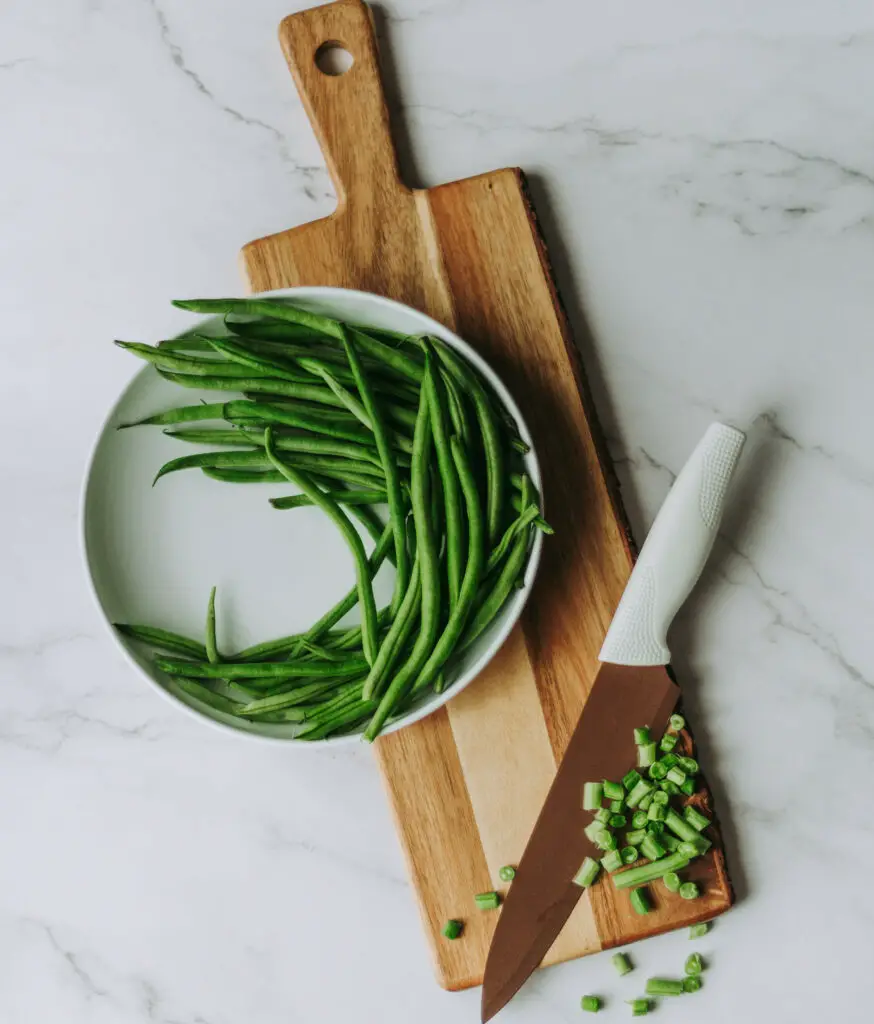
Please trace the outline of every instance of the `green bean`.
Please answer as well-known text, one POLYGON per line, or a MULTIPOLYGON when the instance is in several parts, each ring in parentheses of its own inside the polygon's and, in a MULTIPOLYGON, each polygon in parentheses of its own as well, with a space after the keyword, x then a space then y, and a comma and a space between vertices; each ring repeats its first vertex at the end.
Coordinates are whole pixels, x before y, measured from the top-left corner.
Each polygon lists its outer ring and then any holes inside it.
POLYGON ((294 399, 283 396, 272 396, 249 393, 244 393, 245 400, 259 402, 268 402, 271 407, 301 413, 312 419, 346 424, 357 428, 361 426, 355 417, 344 408, 298 399, 294 399))
POLYGON ((329 388, 317 385, 297 383, 274 377, 235 377, 199 376, 170 372, 159 367, 158 372, 164 378, 185 387, 267 394, 309 400, 336 407, 342 407, 342 403, 329 388))
POLYGON ((499 543, 490 553, 485 570, 487 574, 493 571, 506 555, 512 542, 520 531, 524 530, 538 518, 538 508, 536 504, 531 504, 512 522, 503 535, 499 543))
MULTIPOLYGON (((193 356, 182 356, 147 345, 116 340, 116 345, 163 369, 199 376, 224 377, 240 376, 239 366, 224 360, 198 358, 193 356)), ((258 371, 255 376, 263 376, 258 371)))
MULTIPOLYGON (((420 629, 411 654, 395 675, 382 697, 364 733, 366 740, 373 741, 395 706, 405 695, 412 679, 417 675, 434 644, 439 626, 440 606, 440 579, 438 555, 429 515, 429 455, 432 442, 430 413, 427 389, 422 388, 416 424, 411 481, 411 495, 421 580, 420 629)), ((430 370, 430 358, 426 351, 426 377, 430 370)))
POLYGON ((206 648, 202 643, 179 634, 155 627, 122 623, 113 623, 114 628, 123 635, 166 651, 203 660, 207 658, 206 648))
POLYGON ((424 377, 423 388, 427 391, 433 440, 441 482, 445 515, 446 555, 449 604, 450 612, 458 603, 461 578, 462 548, 464 526, 461 507, 462 497, 452 449, 450 445, 443 391, 433 356, 429 361, 429 370, 424 377))
POLYGON ((471 448, 473 439, 473 433, 469 418, 462 394, 452 376, 441 368, 439 376, 447 395, 449 411, 454 433, 459 435, 467 448, 471 448))
POLYGON ((246 484, 268 483, 272 484, 285 483, 285 478, 278 472, 265 470, 261 471, 210 466, 201 466, 201 472, 210 479, 225 483, 246 484))
POLYGON ((305 473, 292 467, 278 457, 273 442, 272 430, 268 429, 265 434, 265 450, 274 466, 318 504, 340 530, 352 553, 356 569, 358 597, 362 612, 362 644, 368 664, 372 664, 377 652, 377 612, 374 599, 368 562, 361 538, 339 506, 313 483, 305 473))
MULTIPOLYGON (((154 482, 169 473, 191 468, 230 469, 248 468, 257 470, 269 467, 271 463, 265 451, 260 449, 249 451, 227 451, 203 452, 170 460, 162 466, 155 478, 154 482)), ((347 472, 352 472, 359 477, 365 477, 373 484, 379 485, 383 479, 381 470, 371 464, 338 457, 302 454, 295 454, 291 461, 297 468, 345 476, 347 472)))
POLYGON ((413 564, 410 580, 388 633, 380 646, 378 654, 362 687, 362 696, 366 699, 374 698, 381 692, 386 678, 406 644, 416 620, 421 594, 420 563, 417 551, 413 564))
POLYGON ((430 685, 452 652, 460 637, 466 621, 473 608, 485 561, 485 530, 475 478, 462 443, 456 435, 451 440, 451 450, 464 496, 469 528, 469 538, 466 566, 458 600, 450 615, 448 621, 416 680, 413 687, 414 691, 430 685))
MULTIPOLYGON (((326 465, 326 460, 316 457, 297 456, 294 460, 295 464, 305 468, 315 469, 326 478, 342 484, 353 484, 361 488, 379 487, 380 481, 373 476, 366 476, 353 473, 344 468, 346 460, 331 460, 331 465, 326 465)), ((201 470, 203 474, 211 479, 226 483, 256 484, 261 483, 279 484, 287 482, 285 477, 277 471, 267 470, 262 471, 208 466, 202 466, 201 470)))
MULTIPOLYGON (((555 531, 549 523, 538 514, 534 519, 533 522, 537 529, 548 535, 553 535, 555 531)), ((525 507, 523 498, 519 495, 514 494, 511 498, 511 504, 515 511, 521 513, 525 507)))
POLYGON ((471 645, 488 626, 503 606, 527 560, 529 538, 526 531, 518 535, 511 549, 510 554, 496 579, 469 622, 458 644, 458 650, 462 651, 471 645))
POLYGON ((244 717, 253 716, 282 709, 304 703, 312 697, 319 697, 335 688, 333 683, 314 683, 283 694, 277 694, 257 699, 238 708, 236 713, 244 717))
POLYGON ((314 658, 318 660, 329 661, 341 663, 346 660, 344 656, 326 647, 319 645, 307 640, 301 640, 301 649, 314 658))
MULTIPOLYGON (((334 500, 348 506, 362 504, 366 505, 386 503, 387 497, 386 492, 377 490, 328 491, 329 496, 334 500)), ((275 509, 284 510, 310 506, 315 504, 307 495, 299 494, 268 499, 270 503, 275 509)))
POLYGON ((202 404, 180 407, 165 411, 131 423, 120 424, 118 429, 124 429, 136 426, 147 425, 171 425, 184 422, 216 419, 220 420, 224 418, 224 404, 220 403, 214 404, 202 404))
MULTIPOLYGON (((267 429, 272 430, 274 445, 280 451, 299 452, 335 456, 363 464, 357 472, 365 472, 365 462, 367 472, 381 478, 383 474, 383 469, 378 455, 373 448, 354 442, 326 439, 302 435, 278 434, 271 426, 262 431, 256 431, 245 427, 242 432, 258 445, 264 445, 267 429)), ((406 457, 400 456, 402 462, 409 462, 406 457)))
POLYGON ((267 403, 238 400, 226 403, 223 414, 224 418, 232 422, 238 417, 257 419, 262 422, 273 423, 324 434, 343 439, 367 444, 373 440, 367 428, 339 423, 335 414, 322 418, 290 410, 267 403))
POLYGON ((157 348, 161 350, 173 352, 175 351, 190 352, 214 352, 211 346, 205 338, 199 334, 195 333, 180 336, 176 338, 162 340, 157 343, 157 348))
POLYGON ((174 681, 179 688, 196 699, 221 712, 232 715, 237 715, 239 705, 223 695, 217 693, 194 679, 183 677, 177 677, 174 681))
POLYGON ((168 675, 200 679, 244 679, 253 684, 258 680, 291 680, 296 678, 314 676, 326 676, 338 679, 362 674, 368 670, 368 662, 363 658, 350 658, 342 665, 295 661, 267 662, 224 662, 220 664, 156 657, 155 664, 158 669, 168 675))
POLYGON ((163 431, 165 436, 188 443, 242 447, 251 449, 254 442, 240 429, 200 428, 184 428, 163 431))
POLYGON ((353 342, 345 328, 341 333, 341 340, 367 417, 373 434, 385 478, 390 520, 394 536, 396 574, 392 605, 394 609, 399 608, 409 583, 410 569, 406 542, 405 519, 405 507, 398 468, 399 460, 392 447, 390 436, 353 342))
POLYGON ((296 341, 303 341, 322 340, 321 333, 302 325, 279 321, 266 322, 262 320, 236 321, 229 319, 229 315, 224 315, 224 323, 226 328, 236 335, 249 339, 292 343, 296 341))
POLYGON ((216 631, 215 601, 216 593, 216 588, 214 585, 211 590, 208 605, 206 625, 206 649, 208 661, 212 664, 217 664, 220 660, 217 646, 216 631))
POLYGON ((486 463, 488 542, 493 543, 497 542, 503 511, 504 481, 504 456, 499 428, 488 394, 473 369, 442 342, 435 340, 434 344, 439 358, 449 373, 470 396, 473 402, 483 441, 486 463))
POLYGON ((367 719, 376 707, 376 700, 372 701, 359 701, 346 708, 339 710, 329 719, 308 724, 296 734, 295 739, 311 741, 324 738, 330 734, 352 728, 367 719))

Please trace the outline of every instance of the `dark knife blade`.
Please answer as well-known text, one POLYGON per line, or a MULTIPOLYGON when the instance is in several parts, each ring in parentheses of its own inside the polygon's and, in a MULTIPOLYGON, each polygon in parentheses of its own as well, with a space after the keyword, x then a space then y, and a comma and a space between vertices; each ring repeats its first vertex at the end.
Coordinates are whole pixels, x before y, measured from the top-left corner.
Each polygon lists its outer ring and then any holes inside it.
POLYGON ((648 725, 656 736, 664 732, 680 693, 664 666, 623 666, 604 662, 600 668, 507 895, 487 959, 482 994, 482 1021, 487 1022, 508 1002, 543 959, 584 891, 571 881, 586 856, 602 856, 583 832, 592 815, 582 809, 582 791, 585 780, 620 779, 635 765, 634 727, 648 725))

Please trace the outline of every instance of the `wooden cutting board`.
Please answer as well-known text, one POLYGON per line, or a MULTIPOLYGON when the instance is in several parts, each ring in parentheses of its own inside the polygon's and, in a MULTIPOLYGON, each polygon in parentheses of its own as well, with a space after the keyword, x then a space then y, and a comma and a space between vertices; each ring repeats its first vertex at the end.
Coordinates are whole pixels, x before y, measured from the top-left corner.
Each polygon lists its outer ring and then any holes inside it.
MULTIPOLYGON (((243 269, 252 292, 298 285, 327 285, 369 290, 409 304, 447 324, 478 349, 510 388, 531 428, 542 465, 547 514, 557 533, 546 541, 540 573, 523 621, 481 677, 442 709, 420 722, 379 740, 375 745, 442 986, 455 990, 480 983, 497 914, 475 911, 473 894, 501 886, 497 869, 518 861, 595 674, 598 651, 632 566, 633 549, 588 393, 521 170, 503 169, 426 190, 408 190, 399 178, 369 12, 361 0, 342 0, 285 18, 279 39, 325 156, 339 199, 332 216, 249 243, 242 251, 243 269), (315 62, 318 49, 338 43, 355 58, 351 69, 337 77, 321 72, 315 62), (464 938, 450 943, 439 935, 449 917, 466 919, 464 938)), ((582 900, 544 962, 554 963, 714 916, 731 906, 732 894, 719 848, 700 864, 697 876, 707 891, 699 901, 675 901, 643 919, 630 914, 626 895, 600 885, 582 900)))

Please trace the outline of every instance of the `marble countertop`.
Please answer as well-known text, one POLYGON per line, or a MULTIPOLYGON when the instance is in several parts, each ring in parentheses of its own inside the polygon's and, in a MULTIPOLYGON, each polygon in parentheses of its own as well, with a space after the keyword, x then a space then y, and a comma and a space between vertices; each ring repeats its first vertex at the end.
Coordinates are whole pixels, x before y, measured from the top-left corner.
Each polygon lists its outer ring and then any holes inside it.
MULTIPOLYGON (((750 453, 711 566, 673 634, 678 664, 724 819, 739 903, 700 947, 713 955, 705 993, 658 1010, 668 1019, 706 1024, 871 1020, 874 889, 866 880, 874 837, 865 791, 874 768, 872 348, 874 228, 874 10, 863 0, 711 4, 642 0, 388 0, 377 12, 409 182, 428 185, 513 163, 528 170, 638 534, 642 536, 677 469, 711 418, 722 417, 750 431, 750 453)), ((275 39, 293 0, 45 0, 0 11, 0 308, 2 312, 0 566, 0 1020, 5 1024, 265 1024, 477 1021, 479 991, 451 995, 437 989, 375 766, 367 750, 296 753, 218 736, 160 700, 133 675, 108 639, 87 590, 77 541, 78 494, 90 443, 133 368, 109 343, 114 336, 153 339, 184 324, 171 296, 239 292, 236 252, 249 239, 329 213, 333 190, 275 39)), ((626 998, 603 955, 540 973, 504 1013, 508 1023, 577 1021, 579 995, 594 990, 626 998)), ((692 945, 677 934, 638 947, 639 975, 673 970, 692 945)))

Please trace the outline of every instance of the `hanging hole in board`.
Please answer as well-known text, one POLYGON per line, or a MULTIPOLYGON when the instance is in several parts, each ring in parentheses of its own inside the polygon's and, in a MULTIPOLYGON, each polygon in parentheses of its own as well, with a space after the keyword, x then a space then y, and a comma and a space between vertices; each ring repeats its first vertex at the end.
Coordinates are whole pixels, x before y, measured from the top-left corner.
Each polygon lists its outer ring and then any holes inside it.
POLYGON ((353 55, 338 42, 327 42, 321 45, 315 55, 315 64, 323 74, 334 77, 343 75, 352 67, 354 60, 353 55))

